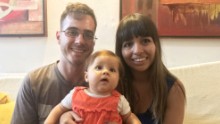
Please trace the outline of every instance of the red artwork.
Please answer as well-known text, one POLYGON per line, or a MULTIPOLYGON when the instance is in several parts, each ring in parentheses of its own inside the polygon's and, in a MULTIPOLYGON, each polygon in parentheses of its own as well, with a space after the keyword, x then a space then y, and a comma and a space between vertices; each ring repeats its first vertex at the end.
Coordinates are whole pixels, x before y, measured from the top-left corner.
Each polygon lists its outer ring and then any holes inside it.
POLYGON ((0 36, 45 36, 46 34, 46 30, 45 23, 46 25, 44 11, 45 10, 44 6, 45 6, 44 0, 0 0, 0 36))
MULTIPOLYGON (((128 11, 128 13, 124 4, 127 0, 122 0, 122 16, 123 16, 129 13, 134 12, 138 12, 150 15, 156 24, 157 25, 160 36, 196 36, 194 37, 200 36, 198 37, 205 36, 220 36, 220 0, 162 0, 158 1, 152 0, 129 0, 129 3, 132 3, 131 8, 135 8, 133 9, 128 11)), ((128 5, 127 8, 129 8, 128 5)))

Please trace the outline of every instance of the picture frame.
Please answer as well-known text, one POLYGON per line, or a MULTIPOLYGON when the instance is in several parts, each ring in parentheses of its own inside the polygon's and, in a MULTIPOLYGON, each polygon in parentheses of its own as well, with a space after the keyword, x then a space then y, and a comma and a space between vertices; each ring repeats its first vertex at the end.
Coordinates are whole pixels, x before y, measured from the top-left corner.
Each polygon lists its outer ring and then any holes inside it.
POLYGON ((47 36, 47 31, 46 6, 46 0, 0 0, 0 37, 28 37, 47 36))
POLYGON ((136 12, 144 14, 150 16, 155 23, 158 29, 158 32, 161 37, 219 37, 220 35, 220 0, 208 0, 204 1, 200 0, 181 0, 183 1, 175 0, 121 0, 120 7, 120 19, 122 19, 125 15, 136 12))

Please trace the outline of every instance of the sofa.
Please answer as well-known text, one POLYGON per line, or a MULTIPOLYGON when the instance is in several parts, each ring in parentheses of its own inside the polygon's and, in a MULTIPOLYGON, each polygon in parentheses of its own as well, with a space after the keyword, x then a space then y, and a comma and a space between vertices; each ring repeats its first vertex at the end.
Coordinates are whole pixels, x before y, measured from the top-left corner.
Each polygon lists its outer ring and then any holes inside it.
MULTIPOLYGON (((220 61, 215 62, 203 63, 200 64, 170 68, 169 69, 172 73, 178 77, 183 83, 185 87, 186 93, 186 108, 185 113, 184 124, 220 124, 220 61)), ((23 79, 26 74, 25 73, 19 74, 0 74, 0 92, 6 95, 9 99, 8 103, 0 104, 0 122, 4 124, 9 124, 14 106, 14 102, 18 91, 20 86, 23 79), (9 114, 2 114, 2 110, 5 113, 9 114)))
POLYGON ((178 77, 183 83, 185 87, 187 100, 186 103, 186 108, 185 115, 184 124, 220 124, 220 61, 216 61, 218 62, 212 62, 193 65, 180 67, 172 68, 169 70, 178 77))
POLYGON ((25 73, 21 73, 15 74, 16 73, 10 74, 4 74, 0 73, 0 124, 10 124, 10 122, 14 108, 16 96, 23 79, 25 75, 25 73))

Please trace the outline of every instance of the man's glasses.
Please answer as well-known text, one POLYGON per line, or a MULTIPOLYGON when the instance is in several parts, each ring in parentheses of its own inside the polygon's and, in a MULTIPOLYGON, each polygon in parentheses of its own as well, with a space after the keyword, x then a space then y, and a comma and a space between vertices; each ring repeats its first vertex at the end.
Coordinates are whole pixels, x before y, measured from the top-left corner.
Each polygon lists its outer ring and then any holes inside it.
MULTIPOLYGON (((75 38, 79 36, 80 32, 77 28, 71 28, 67 29, 63 31, 60 32, 64 32, 67 37, 75 38)), ((84 40, 88 41, 92 41, 97 39, 94 35, 94 33, 90 31, 86 31, 88 30, 85 31, 82 33, 84 40)))

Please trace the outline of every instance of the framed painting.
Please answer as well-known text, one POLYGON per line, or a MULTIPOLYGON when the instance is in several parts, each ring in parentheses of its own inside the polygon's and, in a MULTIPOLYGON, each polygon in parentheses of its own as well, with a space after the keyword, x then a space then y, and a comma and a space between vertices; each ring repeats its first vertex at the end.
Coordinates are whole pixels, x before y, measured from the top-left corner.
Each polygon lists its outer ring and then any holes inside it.
POLYGON ((150 16, 157 26, 160 36, 177 37, 215 37, 220 36, 220 0, 121 0, 121 11, 120 15, 121 18, 130 13, 132 13, 136 12, 144 14, 150 16))
POLYGON ((0 37, 14 37, 31 36, 29 37, 36 36, 46 36, 47 34, 46 21, 46 0, 0 0, 0 37))

